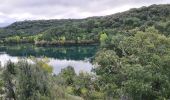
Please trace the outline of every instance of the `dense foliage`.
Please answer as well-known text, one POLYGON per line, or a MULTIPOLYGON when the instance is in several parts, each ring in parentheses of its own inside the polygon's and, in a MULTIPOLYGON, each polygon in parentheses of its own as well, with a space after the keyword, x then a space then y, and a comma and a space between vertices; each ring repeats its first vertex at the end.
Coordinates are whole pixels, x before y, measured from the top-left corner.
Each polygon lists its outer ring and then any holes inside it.
POLYGON ((119 98, 127 100, 165 100, 170 99, 170 65, 169 67, 170 61, 170 38, 160 34, 158 32, 154 27, 150 27, 150 28, 145 29, 145 31, 136 31, 136 33, 132 36, 127 36, 117 35, 112 37, 111 42, 110 44, 106 44, 105 48, 98 52, 95 59, 96 67, 94 70, 96 73, 100 78, 100 87, 102 87, 104 92, 107 97, 112 98, 111 100, 114 98, 119 98))
POLYGON ((154 5, 137 9, 133 9, 125 12, 103 17, 95 17, 78 20, 79 19, 71 20, 73 19, 63 20, 31 21, 17 22, 0 30, 1 31, 0 36, 2 38, 2 42, 18 43, 22 42, 43 43, 53 44, 60 43, 58 44, 71 43, 91 43, 100 41, 101 47, 95 57, 93 62, 95 66, 93 70, 94 73, 87 73, 81 72, 76 74, 73 67, 69 66, 61 71, 58 75, 53 75, 53 69, 48 64, 48 59, 42 60, 32 59, 32 63, 24 60, 17 63, 8 62, 0 72, 1 75, 0 80, 0 93, 2 98, 18 100, 84 100, 82 99, 89 100, 170 100, 170 39, 169 35, 170 31, 170 5, 166 5, 154 5))
POLYGON ((112 36, 110 40, 105 33, 101 33, 104 42, 101 47, 100 51, 96 55, 94 61, 95 68, 93 70, 95 73, 85 73, 81 72, 78 74, 75 73, 73 67, 69 66, 61 71, 58 75, 52 75, 52 67, 48 65, 48 59, 44 59, 40 60, 32 58, 33 63, 29 63, 26 61, 20 61, 17 63, 8 62, 4 68, 1 68, 1 83, 0 88, 1 92, 1 98, 4 98, 18 100, 52 100, 59 100, 57 99, 66 100, 69 98, 69 100, 84 100, 82 99, 89 100, 129 100, 168 100, 170 97, 170 57, 170 37, 160 34, 158 30, 153 27, 145 28, 145 31, 135 31, 132 36, 128 36, 119 34, 112 36))
POLYGON ((0 37, 4 42, 13 43, 28 42, 38 44, 59 44, 61 45, 65 43, 66 44, 80 43, 85 44, 95 43, 99 41, 100 39, 100 35, 103 31, 104 32, 108 35, 114 35, 122 33, 122 34, 129 35, 133 34, 134 33, 130 31, 132 30, 138 29, 143 32, 147 27, 154 26, 160 32, 165 35, 169 35, 170 30, 169 25, 170 27, 169 17, 170 19, 170 5, 169 4, 165 5, 153 5, 148 7, 144 7, 137 9, 132 9, 128 11, 107 16, 101 17, 94 17, 83 19, 73 19, 51 20, 44 20, 30 21, 16 22, 2 29, 0 29, 0 37))
POLYGON ((78 74, 76 74, 73 67, 69 66, 64 69, 62 69, 60 73, 56 75, 52 73, 52 67, 48 65, 48 60, 49 59, 45 58, 41 60, 30 57, 32 58, 28 60, 23 59, 16 63, 9 61, 7 63, 1 70, 1 74, 0 81, 1 82, 0 89, 0 99, 3 100, 9 99, 12 100, 82 100, 86 100, 103 99, 104 94, 100 90, 100 89, 97 84, 96 76, 92 74, 82 72, 78 74))
MULTIPOLYGON (((83 100, 79 97, 77 97, 67 93, 67 91, 65 91, 65 87, 62 85, 61 87, 58 83, 63 80, 58 81, 59 78, 58 78, 52 74, 52 67, 47 64, 48 60, 47 59, 39 60, 34 58, 34 59, 30 61, 33 61, 32 64, 29 62, 25 60, 22 60, 17 63, 14 63, 10 61, 5 65, 3 69, 1 69, 1 78, 0 82, 1 82, 0 88, 1 92, 0 91, 1 97, 0 95, 1 100, 68 100, 69 97, 69 100, 83 100)), ((67 80, 70 80, 66 78, 64 78, 67 80)))

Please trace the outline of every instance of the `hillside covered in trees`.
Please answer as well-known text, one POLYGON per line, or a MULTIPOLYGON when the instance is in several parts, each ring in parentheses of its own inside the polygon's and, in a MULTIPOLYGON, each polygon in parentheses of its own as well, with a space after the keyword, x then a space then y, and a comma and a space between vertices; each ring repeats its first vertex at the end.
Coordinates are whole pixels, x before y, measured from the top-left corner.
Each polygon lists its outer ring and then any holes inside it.
POLYGON ((1 40, 0 42, 11 43, 25 43, 46 44, 73 44, 77 43, 88 44, 98 43, 102 34, 113 35, 120 34, 129 35, 133 35, 136 30, 140 31, 144 31, 147 27, 153 26, 161 33, 167 36, 169 35, 170 29, 170 4, 165 4, 167 5, 152 5, 148 7, 142 7, 138 9, 135 8, 128 11, 111 15, 107 16, 96 17, 92 17, 84 19, 72 19, 50 20, 37 20, 16 22, 6 27, 0 29, 0 36, 1 40))
MULTIPOLYGON (((100 48, 92 60, 94 67, 92 70, 93 73, 89 73, 81 72, 77 74, 72 66, 62 69, 60 73, 56 76, 53 72, 53 68, 48 63, 48 59, 37 59, 33 57, 29 57, 29 60, 34 63, 31 63, 24 59, 22 59, 16 63, 9 61, 4 67, 0 67, 0 98, 6 100, 6 99, 17 100, 169 100, 170 98, 170 24, 170 4, 165 5, 154 5, 137 9, 132 9, 125 12, 103 17, 95 17, 83 19, 48 20, 32 21, 17 22, 5 28, 1 29, 0 37, 2 43, 24 43, 26 42, 38 44, 50 44, 81 43, 92 43, 100 42, 100 48)), ((8 52, 13 52, 23 48, 12 47, 14 48, 8 50, 8 52)), ((49 47, 52 54, 59 50, 51 51, 49 47)), ((37 51, 42 49, 35 48, 37 51)), ((0 48, 4 50, 8 48, 0 48)))

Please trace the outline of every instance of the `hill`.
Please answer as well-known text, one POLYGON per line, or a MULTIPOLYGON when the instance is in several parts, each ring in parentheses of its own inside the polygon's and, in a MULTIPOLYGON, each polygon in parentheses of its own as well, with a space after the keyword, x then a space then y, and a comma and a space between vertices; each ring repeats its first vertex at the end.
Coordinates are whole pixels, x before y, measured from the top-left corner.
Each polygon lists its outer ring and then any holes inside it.
POLYGON ((152 5, 148 7, 142 7, 137 9, 135 8, 128 11, 107 16, 93 17, 82 19, 72 19, 50 20, 37 20, 16 22, 4 28, 0 29, 0 37, 2 41, 1 42, 14 43, 25 42, 29 42, 39 44, 62 44, 83 43, 85 44, 96 43, 100 40, 99 39, 101 33, 104 32, 108 35, 123 34, 128 35, 132 35, 134 30, 137 30, 144 31, 144 29, 148 27, 153 26, 161 33, 167 36, 170 32, 170 4, 166 4, 162 5, 152 5))

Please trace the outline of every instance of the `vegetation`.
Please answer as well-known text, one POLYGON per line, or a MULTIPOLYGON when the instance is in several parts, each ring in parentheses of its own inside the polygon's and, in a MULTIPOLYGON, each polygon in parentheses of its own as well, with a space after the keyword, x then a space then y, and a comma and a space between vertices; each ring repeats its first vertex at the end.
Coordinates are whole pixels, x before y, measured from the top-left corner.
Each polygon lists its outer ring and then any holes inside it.
POLYGON ((21 100, 85 100, 90 100, 103 98, 103 93, 99 92, 98 87, 94 87, 96 86, 95 79, 93 79, 95 76, 91 74, 81 72, 78 76, 75 72, 73 67, 69 66, 61 71, 58 75, 53 75, 52 72, 52 67, 47 64, 48 60, 46 59, 39 60, 34 58, 32 58, 31 63, 25 60, 21 60, 17 63, 12 63, 14 62, 8 61, 8 62, 1 71, 2 72, 1 83, 2 83, 0 87, 2 92, 1 93, 1 99, 6 100, 6 99, 21 100))
POLYGON ((93 62, 96 67, 93 70, 94 74, 80 72, 78 75, 75 72, 73 67, 69 66, 61 71, 58 75, 53 75, 52 67, 48 65, 48 59, 39 60, 32 58, 33 63, 27 62, 29 61, 22 60, 15 64, 9 61, 4 68, 1 69, 2 75, 0 88, 1 90, 1 98, 7 99, 22 100, 30 100, 34 99, 39 100, 57 100, 61 98, 61 100, 73 99, 74 100, 111 100, 115 99, 138 100, 160 100, 165 99, 165 100, 170 98, 170 69, 169 65, 170 61, 170 37, 160 34, 154 27, 150 27, 142 31, 136 31, 133 36, 116 35, 112 37, 110 41, 102 46, 100 51, 97 53, 93 62))
POLYGON ((0 89, 1 96, 3 99, 26 100, 74 100, 170 100, 170 35, 169 37, 170 29, 170 5, 166 5, 153 5, 149 7, 144 7, 137 9, 132 9, 129 11, 113 15, 102 17, 96 17, 78 20, 63 20, 33 21, 17 22, 1 30, 0 36, 5 43, 18 43, 31 41, 32 43, 41 44, 54 44, 77 43, 84 43, 100 42, 101 46, 94 58, 93 63, 94 64, 93 73, 87 73, 81 72, 76 74, 73 67, 69 66, 61 71, 58 75, 53 75, 53 69, 48 64, 48 59, 38 60, 33 58, 30 62, 22 60, 17 63, 8 62, 1 70, 0 89), (1 34, 6 33, 8 34, 1 34))
POLYGON ((100 33, 104 32, 105 33, 110 37, 110 35, 122 34, 127 35, 133 35, 133 30, 139 29, 137 30, 142 31, 143 31, 148 27, 153 26, 161 33, 167 36, 168 36, 170 31, 169 27, 170 23, 169 21, 170 11, 170 5, 168 4, 166 5, 153 5, 148 7, 144 7, 137 9, 132 9, 128 11, 107 16, 101 17, 92 17, 84 19, 73 19, 51 20, 46 20, 28 21, 16 22, 4 28, 0 29, 0 39, 4 41, 2 42, 9 43, 33 43, 41 45, 49 44, 52 45, 76 44, 94 44, 99 42, 100 40, 100 33))
POLYGON ((115 98, 120 98, 128 100, 161 100, 165 99, 165 100, 170 98, 170 75, 170 65, 169 67, 170 59, 170 38, 160 34, 158 32, 154 27, 146 28, 144 32, 140 31, 136 31, 136 33, 132 36, 120 36, 122 35, 113 36, 110 44, 106 45, 105 48, 100 50, 96 55, 95 61, 94 61, 97 65, 95 69, 94 70, 96 73, 100 78, 100 85, 107 98, 108 96, 111 100, 115 98))
POLYGON ((56 84, 55 77, 57 76, 53 76, 51 70, 52 67, 48 66, 46 62, 46 60, 36 60, 34 59, 32 64, 25 60, 22 60, 15 64, 10 61, 5 65, 2 71, 1 83, 1 99, 6 100, 6 99, 17 100, 68 100, 69 97, 69 100, 83 100, 79 97, 74 96, 66 93, 63 88, 65 88, 63 86, 61 87, 60 88, 58 84, 56 84))

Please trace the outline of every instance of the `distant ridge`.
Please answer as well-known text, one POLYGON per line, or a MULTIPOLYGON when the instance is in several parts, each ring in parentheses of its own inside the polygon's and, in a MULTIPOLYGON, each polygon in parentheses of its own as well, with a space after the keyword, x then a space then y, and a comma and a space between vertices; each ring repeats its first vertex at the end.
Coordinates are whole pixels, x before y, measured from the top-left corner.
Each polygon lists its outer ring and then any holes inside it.
POLYGON ((136 29, 141 30, 145 29, 147 27, 154 26, 161 33, 167 35, 169 35, 169 28, 164 29, 160 29, 160 27, 169 27, 170 15, 170 4, 163 4, 159 5, 152 5, 147 7, 135 8, 131 9, 127 11, 110 15, 106 16, 98 16, 81 19, 63 19, 41 20, 34 20, 30 21, 30 20, 15 22, 8 26, 0 29, 0 38, 5 38, 9 37, 20 36, 20 39, 23 39, 27 41, 29 40, 33 42, 34 40, 38 38, 38 41, 58 41, 63 39, 64 40, 72 40, 77 41, 82 40, 87 42, 87 40, 96 41, 98 41, 98 34, 104 31, 108 34, 119 34, 117 33, 126 34, 132 34, 128 31, 136 29), (161 26, 161 25, 165 25, 166 26, 161 26))

